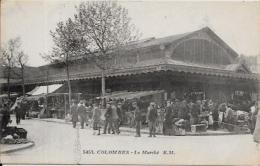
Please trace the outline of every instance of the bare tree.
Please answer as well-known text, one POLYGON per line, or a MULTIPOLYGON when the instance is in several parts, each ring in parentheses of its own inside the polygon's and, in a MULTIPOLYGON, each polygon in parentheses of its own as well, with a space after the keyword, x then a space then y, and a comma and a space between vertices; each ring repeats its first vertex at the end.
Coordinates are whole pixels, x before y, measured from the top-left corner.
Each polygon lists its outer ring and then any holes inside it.
POLYGON ((20 48, 21 42, 20 38, 19 37, 15 37, 17 38, 11 39, 9 40, 6 47, 5 48, 1 48, 1 60, 3 64, 5 67, 7 79, 8 97, 10 100, 10 81, 12 77, 13 69, 15 66, 15 58, 17 55, 20 48))
POLYGON ((69 94, 69 104, 71 104, 71 93, 70 70, 70 64, 74 62, 73 61, 77 55, 77 52, 80 48, 79 37, 77 31, 76 33, 75 25, 71 18, 64 22, 59 22, 55 30, 50 32, 53 39, 55 45, 54 46, 52 50, 52 53, 48 55, 43 55, 43 58, 48 61, 52 63, 58 63, 64 65, 66 69, 67 82, 69 94))
POLYGON ((75 23, 77 27, 77 31, 80 35, 84 41, 89 41, 86 43, 81 45, 81 53, 83 52, 87 60, 90 60, 95 63, 98 68, 101 69, 101 83, 102 87, 101 88, 102 96, 106 95, 105 94, 105 71, 111 68, 111 64, 108 64, 108 62, 112 57, 111 53, 117 49, 121 48, 125 45, 130 42, 138 39, 139 34, 132 23, 130 18, 128 15, 128 11, 116 2, 114 1, 94 1, 90 2, 82 2, 77 8, 77 12, 75 15, 75 23))
POLYGON ((25 65, 27 64, 28 60, 28 55, 26 54, 22 51, 18 53, 16 57, 16 62, 20 69, 20 77, 22 81, 22 91, 24 97, 25 95, 25 90, 24 75, 25 65))

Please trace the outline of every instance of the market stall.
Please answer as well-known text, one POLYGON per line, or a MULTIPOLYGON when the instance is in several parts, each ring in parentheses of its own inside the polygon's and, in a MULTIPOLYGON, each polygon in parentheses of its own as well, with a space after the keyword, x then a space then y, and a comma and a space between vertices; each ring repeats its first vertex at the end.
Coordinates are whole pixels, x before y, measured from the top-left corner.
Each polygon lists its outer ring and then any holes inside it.
MULTIPOLYGON (((51 118, 49 117, 56 118, 64 118, 67 112, 69 112, 69 94, 67 93, 57 93, 59 90, 63 85, 64 84, 52 84, 54 85, 43 86, 39 86, 35 87, 32 91, 28 92, 26 97, 25 98, 26 101, 31 103, 29 113, 37 112, 40 117, 46 117, 51 118)), ((80 98, 81 93, 72 93, 71 95, 72 99, 77 100, 81 99, 80 98)))

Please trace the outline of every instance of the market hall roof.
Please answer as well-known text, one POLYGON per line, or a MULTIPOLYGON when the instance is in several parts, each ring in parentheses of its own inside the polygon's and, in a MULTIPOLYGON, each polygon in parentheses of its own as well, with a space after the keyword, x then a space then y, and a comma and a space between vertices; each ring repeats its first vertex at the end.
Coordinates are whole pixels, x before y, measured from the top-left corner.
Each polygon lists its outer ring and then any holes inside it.
MULTIPOLYGON (((231 48, 211 30, 207 27, 193 32, 161 38, 150 38, 130 43, 124 48, 124 52, 120 52, 120 54, 114 54, 114 58, 110 61, 106 63, 112 67, 106 70, 106 77, 129 75, 161 71, 172 71, 217 76, 245 79, 256 80, 258 75, 252 73, 245 64, 241 63, 237 60, 238 54, 231 48)), ((66 81, 66 74, 64 66, 53 64, 38 67, 39 70, 28 73, 25 82, 28 84, 33 84, 50 82, 52 83, 66 81), (46 75, 47 70, 49 70, 49 76, 46 75)), ((101 77, 101 70, 92 63, 88 63, 83 60, 78 63, 72 64, 70 67, 70 76, 71 80, 89 79, 101 77)))

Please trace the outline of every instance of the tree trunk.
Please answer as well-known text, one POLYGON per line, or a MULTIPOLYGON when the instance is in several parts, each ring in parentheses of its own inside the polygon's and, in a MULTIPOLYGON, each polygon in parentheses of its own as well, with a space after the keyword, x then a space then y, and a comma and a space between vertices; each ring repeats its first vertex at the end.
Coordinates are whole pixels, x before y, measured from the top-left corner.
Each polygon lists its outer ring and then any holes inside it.
POLYGON ((8 74, 7 79, 8 93, 8 98, 10 101, 10 82, 11 72, 11 68, 12 67, 8 66, 8 74))
POLYGON ((24 67, 22 65, 21 67, 22 81, 22 86, 23 96, 25 96, 25 90, 24 77, 24 67))
MULTIPOLYGON (((67 82, 69 93, 69 108, 70 110, 71 102, 71 86, 70 77, 69 70, 69 66, 70 65, 66 64, 66 70, 67 78, 67 82)), ((66 114, 66 109, 65 111, 65 116, 66 114)), ((70 111, 71 113, 71 110, 70 111)))
POLYGON ((106 93, 105 88, 105 77, 104 70, 102 70, 101 79, 101 95, 102 97, 105 96, 106 93))

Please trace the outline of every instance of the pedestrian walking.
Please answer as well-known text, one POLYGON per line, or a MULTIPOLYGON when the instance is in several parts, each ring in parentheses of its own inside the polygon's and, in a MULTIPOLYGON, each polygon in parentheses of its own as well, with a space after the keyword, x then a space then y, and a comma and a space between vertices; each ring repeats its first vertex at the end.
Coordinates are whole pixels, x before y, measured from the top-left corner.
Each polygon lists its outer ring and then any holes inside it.
POLYGON ((26 99, 23 99, 20 104, 20 118, 24 120, 25 120, 25 117, 27 109, 27 105, 28 105, 25 100, 26 99))
POLYGON ((233 118, 234 112, 229 104, 227 105, 226 105, 225 120, 226 125, 227 123, 227 128, 229 131, 233 131, 234 129, 234 124, 233 126, 234 122, 234 116, 233 118))
POLYGON ((199 120, 200 108, 200 101, 199 100, 194 104, 192 105, 191 110, 191 120, 190 121, 191 125, 193 125, 198 124, 199 120))
POLYGON ((92 111, 93 109, 91 104, 88 104, 86 107, 86 126, 87 126, 91 127, 91 123, 89 123, 93 115, 92 116, 92 111))
POLYGON ((156 121, 158 116, 156 106, 157 105, 153 102, 151 102, 149 108, 148 106, 147 118, 149 129, 149 137, 156 137, 155 132, 156 134, 156 121))
POLYGON ((253 136, 254 141, 259 145, 260 141, 260 111, 257 110, 256 112, 257 112, 256 122, 254 131, 253 136))
POLYGON ((123 114, 122 104, 120 101, 117 105, 117 113, 119 118, 117 122, 117 130, 119 134, 120 132, 120 126, 123 121, 124 118, 123 117, 124 112, 123 114))
POLYGON ((219 112, 216 106, 215 109, 214 107, 212 111, 214 112, 212 112, 213 126, 213 130, 217 130, 219 127, 219 112))
POLYGON ((164 117, 165 114, 163 109, 159 106, 158 105, 157 112, 158 112, 157 125, 158 133, 163 133, 163 124, 165 116, 164 117))
POLYGON ((116 105, 115 101, 113 101, 111 107, 112 110, 111 115, 112 115, 111 117, 112 121, 112 125, 111 126, 113 134, 115 134, 113 133, 119 134, 118 125, 120 124, 118 124, 119 122, 118 109, 116 105))
POLYGON ((99 103, 94 103, 92 118, 93 124, 93 135, 95 135, 97 130, 98 130, 98 134, 96 135, 100 135, 101 121, 101 105, 97 104, 99 103))
POLYGON ((249 121, 249 128, 251 132, 252 135, 253 133, 255 128, 256 122, 257 113, 255 101, 251 107, 250 106, 249 118, 248 123, 249 121))
POLYGON ((17 103, 17 105, 14 110, 16 119, 16 124, 19 125, 20 124, 21 116, 21 104, 19 103, 17 103))
POLYGON ((137 106, 137 102, 133 102, 132 107, 133 105, 134 111, 134 118, 136 126, 136 133, 135 137, 141 137, 141 132, 140 134, 141 126, 142 116, 141 109, 140 111, 138 104, 137 106))
POLYGON ((0 127, 2 129, 6 129, 6 128, 8 124, 9 123, 11 122, 10 117, 10 113, 8 108, 8 106, 9 108, 8 103, 4 103, 3 106, 3 108, 2 108, 0 113, 2 117, 2 120, 0 122, 1 122, 0 127))
POLYGON ((71 112, 72 118, 73 128, 75 128, 77 124, 78 118, 78 106, 77 106, 75 101, 72 101, 71 112))
POLYGON ((174 104, 170 102, 172 101, 167 101, 167 104, 165 110, 165 116, 163 126, 163 132, 165 135, 169 135, 170 131, 172 128, 172 121, 174 117, 174 115, 177 117, 178 112, 176 108, 174 106, 176 105, 172 105, 174 104), (173 107, 175 108, 175 112, 173 112, 173 107))
POLYGON ((189 108, 186 100, 184 98, 180 104, 180 108, 178 113, 178 117, 186 120, 190 120, 189 117, 190 119, 189 112, 189 108))
MULTIPOLYGON (((108 128, 108 134, 110 134, 111 127, 113 127, 112 122, 112 113, 111 102, 107 102, 106 107, 106 111, 104 117, 105 115, 105 122, 104 127, 103 134, 106 134, 108 128)), ((112 129, 113 131, 113 128, 112 129)))
POLYGON ((84 123, 86 122, 87 111, 86 113, 87 110, 85 106, 84 107, 84 102, 82 101, 81 100, 78 106, 78 112, 80 119, 81 129, 85 128, 84 127, 84 123))

